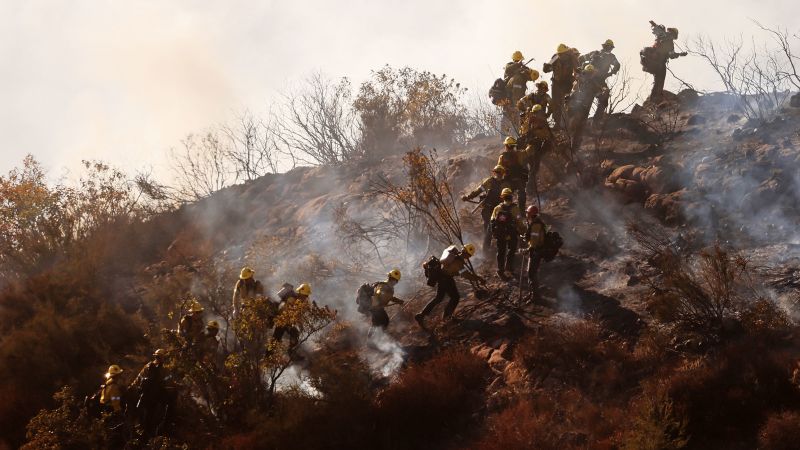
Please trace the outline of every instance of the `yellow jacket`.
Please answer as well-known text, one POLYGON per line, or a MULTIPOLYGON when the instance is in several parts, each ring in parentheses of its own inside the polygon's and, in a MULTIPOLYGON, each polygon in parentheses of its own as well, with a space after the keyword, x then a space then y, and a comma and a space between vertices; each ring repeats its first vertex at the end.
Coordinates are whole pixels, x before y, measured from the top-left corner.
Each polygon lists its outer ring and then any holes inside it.
POLYGON ((525 234, 526 240, 530 248, 534 250, 539 249, 544 243, 546 231, 546 225, 537 217, 528 224, 525 234))
POLYGON ((103 386, 100 398, 100 404, 104 406, 110 406, 114 412, 120 412, 122 409, 122 389, 116 382, 115 377, 110 377, 103 386))

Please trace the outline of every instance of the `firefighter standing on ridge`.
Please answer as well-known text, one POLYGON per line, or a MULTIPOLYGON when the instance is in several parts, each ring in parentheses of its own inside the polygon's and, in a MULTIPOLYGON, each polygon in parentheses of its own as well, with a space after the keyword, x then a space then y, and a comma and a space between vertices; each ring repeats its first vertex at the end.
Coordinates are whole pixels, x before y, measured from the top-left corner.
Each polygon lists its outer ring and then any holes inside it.
POLYGON ((505 179, 506 171, 503 166, 497 165, 492 170, 492 176, 483 180, 479 186, 469 193, 461 197, 462 201, 468 201, 480 195, 481 199, 479 205, 481 208, 481 215, 483 222, 484 237, 483 242, 483 251, 485 252, 490 248, 492 239, 490 227, 492 211, 501 201, 500 194, 504 188, 510 188, 511 186, 505 179))
POLYGON ((556 52, 548 63, 545 63, 543 69, 545 73, 553 72, 551 83, 552 85, 552 114, 556 128, 563 128, 566 124, 563 115, 565 96, 571 92, 575 78, 575 73, 578 68, 578 64, 579 52, 575 49, 568 46, 562 43, 558 45, 556 52))
POLYGON ((594 68, 600 85, 599 90, 596 96, 597 100, 597 106, 594 117, 594 123, 604 118, 609 103, 610 93, 610 89, 605 80, 614 75, 620 70, 621 66, 617 58, 612 52, 615 47, 614 43, 611 39, 607 39, 602 45, 601 50, 596 50, 580 57, 579 62, 580 66, 591 64, 594 68))
POLYGON ((651 20, 650 24, 656 40, 653 46, 644 48, 640 54, 643 70, 653 74, 654 78, 654 84, 649 99, 651 101, 660 101, 662 98, 667 69, 667 64, 670 59, 675 59, 682 56, 686 56, 687 52, 677 53, 674 50, 674 42, 678 37, 678 28, 667 28, 663 25, 660 25, 651 20))
POLYGON ((182 317, 180 321, 178 330, 181 337, 185 339, 187 345, 192 346, 201 339, 204 331, 204 326, 203 317, 204 309, 200 303, 193 299, 189 307, 189 312, 182 317))
POLYGON ((124 389, 119 379, 124 370, 118 365, 115 364, 110 366, 104 376, 106 380, 101 389, 101 393, 99 401, 102 408, 115 414, 121 414, 123 410, 122 402, 124 389))
MULTIPOLYGON (((542 80, 536 83, 537 90, 527 95, 518 101, 516 106, 523 114, 529 110, 535 105, 541 105, 546 117, 549 117, 551 113, 551 106, 552 100, 548 92, 549 87, 547 81, 542 80)), ((521 130, 520 134, 524 134, 524 130, 521 130)))
POLYGON ((527 81, 536 81, 540 75, 537 70, 529 68, 521 63, 510 69, 508 65, 506 67, 506 72, 512 71, 507 81, 507 90, 509 97, 509 102, 504 108, 507 118, 511 123, 516 131, 519 129, 519 112, 515 110, 515 106, 527 94, 527 81))

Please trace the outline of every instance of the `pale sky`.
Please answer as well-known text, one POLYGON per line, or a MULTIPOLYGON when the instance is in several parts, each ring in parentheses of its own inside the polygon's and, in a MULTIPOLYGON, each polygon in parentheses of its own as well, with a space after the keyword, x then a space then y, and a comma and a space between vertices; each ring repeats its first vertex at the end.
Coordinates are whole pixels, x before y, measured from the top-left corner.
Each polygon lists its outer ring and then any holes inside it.
MULTIPOLYGON (((259 114, 289 85, 317 69, 331 77, 347 76, 357 83, 385 64, 412 67, 450 75, 482 96, 516 48, 535 58, 538 69, 561 41, 588 53, 608 37, 615 41, 617 58, 632 65, 632 74, 642 78, 637 52, 652 41, 648 19, 679 28, 682 39, 702 32, 714 38, 756 33, 751 18, 766 24, 795 27, 800 9, 796 0, 700 0, 646 1, 624 0, 537 1, 509 0, 302 1, 194 0, 0 0, 0 174, 19 164, 25 154, 32 153, 54 173, 76 168, 81 159, 98 158, 131 172, 152 167, 159 176, 167 175, 165 153, 186 135, 227 120, 245 108, 259 114)), ((690 57, 673 61, 671 69, 701 89, 714 89, 716 81, 699 60, 690 57)))

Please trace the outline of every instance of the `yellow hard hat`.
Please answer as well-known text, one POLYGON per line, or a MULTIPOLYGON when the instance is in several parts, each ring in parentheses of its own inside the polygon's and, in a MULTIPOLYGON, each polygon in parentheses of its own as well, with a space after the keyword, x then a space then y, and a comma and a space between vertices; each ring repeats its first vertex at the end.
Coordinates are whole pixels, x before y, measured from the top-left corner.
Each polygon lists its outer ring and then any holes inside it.
POLYGON ((507 146, 512 146, 517 144, 517 142, 515 138, 511 136, 508 136, 504 139, 503 144, 507 146))
POLYGON ((203 312, 204 310, 203 306, 198 302, 197 301, 193 301, 190 306, 189 309, 190 312, 195 313, 203 312))
POLYGON ((161 357, 166 355, 166 351, 163 349, 158 349, 154 351, 153 356, 156 357, 161 357))
POLYGON ((615 45, 613 41, 614 40, 608 39, 603 43, 602 47, 614 47, 615 45))
POLYGON ((520 52, 522 51, 516 50, 518 51, 514 51, 512 55, 512 61, 517 62, 522 61, 524 58, 522 53, 520 52))
POLYGON ((592 64, 587 64, 583 69, 584 71, 588 72, 592 72, 596 69, 595 68, 592 64))
POLYGON ((106 374, 105 373, 105 378, 109 378, 116 375, 123 373, 123 369, 119 366, 115 364, 110 366, 109 367, 106 374))
POLYGON ((543 80, 536 83, 537 88, 538 87, 541 88, 548 89, 549 85, 548 85, 547 81, 543 80))
POLYGON ((536 104, 532 106, 531 111, 535 113, 538 112, 540 112, 542 109, 542 105, 540 104, 536 104))
POLYGON ((303 283, 298 287, 297 292, 299 295, 306 296, 310 296, 312 291, 310 285, 307 283, 303 283))
POLYGON ((509 188, 503 188, 501 192, 501 198, 503 198, 513 196, 513 191, 509 188))
POLYGON ((501 165, 496 165, 493 169, 492 171, 495 172, 502 174, 505 174, 506 172, 505 168, 501 165))
POLYGON ((211 328, 218 329, 220 328, 219 324, 216 320, 212 320, 207 323, 207 328, 211 328))
POLYGON ((240 275, 240 279, 245 280, 251 278, 255 273, 253 269, 249 267, 245 267, 241 269, 240 275))
POLYGON ((540 74, 539 74, 538 70, 534 69, 530 69, 530 77, 531 81, 535 81, 539 78, 540 74))
POLYGON ((473 244, 469 243, 464 245, 464 250, 470 257, 475 255, 476 249, 476 248, 473 244))
POLYGON ((562 53, 567 52, 570 48, 566 45, 562 43, 558 45, 557 49, 557 53, 562 53))
POLYGON ((387 274, 389 278, 393 279, 397 281, 400 281, 401 277, 401 273, 400 270, 396 269, 393 269, 387 274))

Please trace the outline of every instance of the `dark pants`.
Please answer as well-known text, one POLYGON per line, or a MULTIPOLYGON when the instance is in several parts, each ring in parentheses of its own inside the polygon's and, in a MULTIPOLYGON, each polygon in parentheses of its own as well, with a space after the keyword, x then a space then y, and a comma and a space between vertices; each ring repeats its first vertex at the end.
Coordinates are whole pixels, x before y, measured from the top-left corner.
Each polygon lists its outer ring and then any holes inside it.
POLYGON ((654 84, 650 96, 650 100, 655 101, 661 100, 663 92, 665 81, 667 69, 665 62, 664 64, 660 64, 653 74, 654 76, 654 84))
POLYGON ((435 298, 430 301, 423 309, 420 313, 423 317, 426 316, 447 296, 449 297, 449 301, 444 310, 443 316, 444 320, 448 318, 452 315, 460 300, 460 294, 457 288, 454 277, 447 275, 442 275, 437 285, 437 290, 435 298))
POLYGON ((511 185, 511 189, 513 190, 517 197, 519 207, 521 211, 525 211, 526 200, 527 198, 526 190, 526 186, 528 182, 528 178, 526 175, 524 178, 514 179, 509 180, 509 184, 511 185))
POLYGON ((514 259, 518 244, 518 238, 516 233, 512 232, 505 236, 498 237, 497 242, 497 257, 498 271, 502 272, 506 270, 514 272, 514 259))
POLYGON ((573 80, 569 80, 565 81, 554 81, 552 84, 552 91, 551 109, 556 128, 564 128, 566 124, 564 113, 564 97, 571 93, 573 80))
POLYGON ((491 245, 492 238, 491 229, 491 217, 493 210, 496 205, 484 204, 483 208, 481 212, 481 216, 483 221, 483 228, 484 232, 483 241, 483 248, 484 252, 488 251, 491 245))
POLYGON ((284 335, 284 334, 288 332, 290 339, 290 347, 294 347, 298 344, 299 340, 300 332, 296 327, 288 326, 289 327, 283 326, 285 327, 276 327, 273 334, 273 340, 281 341, 284 335))
MULTIPOLYGON (((553 141, 550 139, 546 139, 534 138, 531 143, 534 150, 533 154, 531 155, 530 166, 530 173, 528 183, 528 188, 537 193, 537 187, 535 184, 538 179, 538 174, 542 160, 546 154, 551 152, 553 148, 553 141)), ((520 210, 524 213, 524 209, 520 210)))
POLYGON ((372 322, 372 327, 378 327, 384 329, 388 328, 389 321, 389 317, 386 311, 383 307, 377 307, 370 310, 372 322))
POLYGON ((597 96, 597 107, 595 113, 593 117, 593 126, 605 117, 607 108, 608 108, 610 96, 610 91, 608 87, 604 87, 597 96))
POLYGON ((542 257, 540 253, 536 250, 530 250, 530 257, 528 265, 528 281, 530 290, 538 294, 539 285, 538 276, 538 272, 541 265, 542 257))

